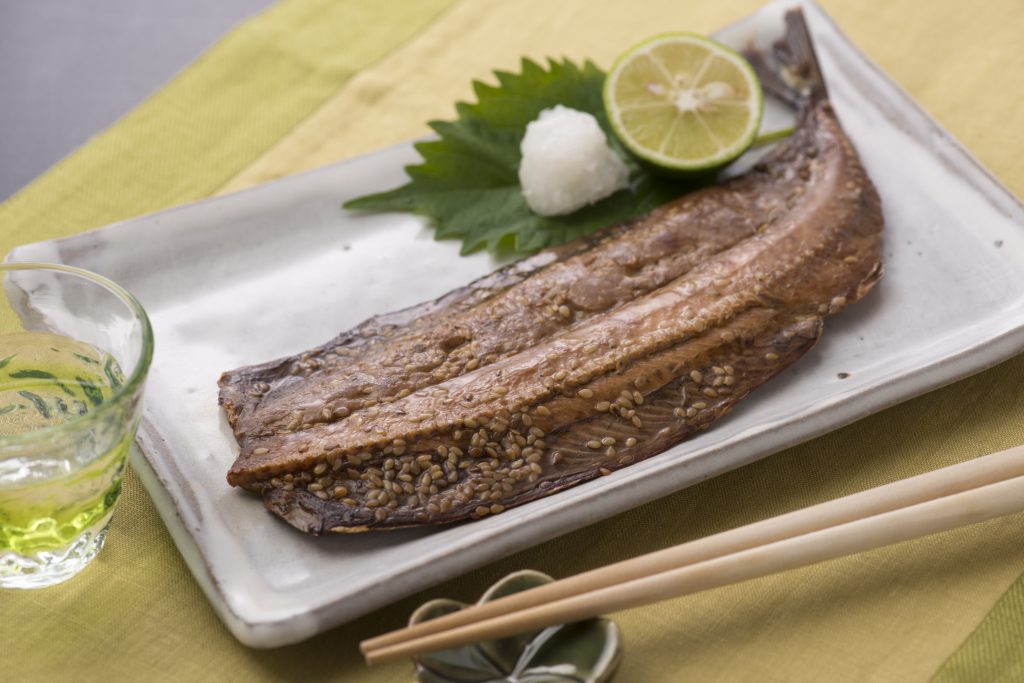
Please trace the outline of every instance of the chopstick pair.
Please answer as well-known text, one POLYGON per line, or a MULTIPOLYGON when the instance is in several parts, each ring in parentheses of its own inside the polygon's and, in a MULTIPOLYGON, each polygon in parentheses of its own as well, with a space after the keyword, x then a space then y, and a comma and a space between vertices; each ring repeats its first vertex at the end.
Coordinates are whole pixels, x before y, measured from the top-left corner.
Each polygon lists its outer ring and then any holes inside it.
POLYGON ((1024 445, 979 458, 603 567, 363 641, 359 646, 369 665, 566 623, 747 580, 1024 511, 1024 445))

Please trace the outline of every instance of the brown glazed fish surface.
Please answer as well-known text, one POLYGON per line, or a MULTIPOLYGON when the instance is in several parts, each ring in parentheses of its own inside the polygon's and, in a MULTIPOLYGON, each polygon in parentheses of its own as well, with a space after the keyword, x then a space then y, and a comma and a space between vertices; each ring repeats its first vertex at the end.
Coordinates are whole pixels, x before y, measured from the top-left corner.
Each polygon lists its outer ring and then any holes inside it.
POLYGON ((716 186, 694 192, 630 223, 520 261, 432 302, 373 319, 307 353, 226 373, 221 379, 221 400, 242 450, 228 474, 229 483, 262 493, 267 508, 300 530, 315 534, 390 529, 482 517, 568 488, 656 454, 710 425, 752 390, 800 358, 822 335, 823 319, 861 298, 880 277, 880 236, 883 223, 879 198, 829 105, 800 17, 790 14, 786 48, 778 53, 805 81, 799 130, 750 172, 716 186))

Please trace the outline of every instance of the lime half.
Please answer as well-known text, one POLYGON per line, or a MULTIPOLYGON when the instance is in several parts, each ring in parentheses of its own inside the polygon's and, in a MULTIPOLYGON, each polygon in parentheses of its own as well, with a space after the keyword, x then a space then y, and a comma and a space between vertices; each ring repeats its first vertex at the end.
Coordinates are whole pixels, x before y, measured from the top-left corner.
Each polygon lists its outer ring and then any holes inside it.
POLYGON ((759 81, 749 63, 738 53, 710 39, 693 34, 676 33, 656 36, 630 49, 617 59, 607 76, 603 92, 605 108, 614 131, 629 150, 655 167, 674 172, 706 171, 723 166, 742 154, 755 140, 762 115, 762 93, 759 81))

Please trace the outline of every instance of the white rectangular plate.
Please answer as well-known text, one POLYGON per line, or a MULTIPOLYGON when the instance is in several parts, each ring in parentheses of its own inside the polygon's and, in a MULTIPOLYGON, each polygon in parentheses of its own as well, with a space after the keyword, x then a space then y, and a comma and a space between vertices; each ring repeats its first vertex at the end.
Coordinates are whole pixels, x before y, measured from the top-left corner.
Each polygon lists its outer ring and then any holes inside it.
POLYGON ((828 322, 823 341, 793 368, 757 391, 710 430, 654 458, 554 496, 475 522, 438 529, 320 538, 304 536, 266 513, 258 497, 227 486, 224 476, 238 449, 217 404, 217 379, 222 371, 294 353, 321 343, 370 316, 430 299, 492 270, 496 265, 486 254, 459 258, 457 243, 435 241, 419 219, 405 215, 355 215, 339 209, 343 200, 404 183, 403 166, 419 158, 408 144, 235 194, 135 219, 72 238, 17 248, 10 260, 63 262, 100 272, 132 290, 151 313, 157 343, 139 441, 146 458, 135 457, 134 464, 188 562, 227 625, 245 644, 270 647, 297 641, 475 567, 750 462, 1006 359, 1024 346, 1024 208, 838 31, 815 4, 793 1, 771 5, 718 35, 738 48, 755 38, 760 44, 781 34, 783 9, 804 5, 836 110, 881 193, 886 220, 883 282, 862 302, 828 322))

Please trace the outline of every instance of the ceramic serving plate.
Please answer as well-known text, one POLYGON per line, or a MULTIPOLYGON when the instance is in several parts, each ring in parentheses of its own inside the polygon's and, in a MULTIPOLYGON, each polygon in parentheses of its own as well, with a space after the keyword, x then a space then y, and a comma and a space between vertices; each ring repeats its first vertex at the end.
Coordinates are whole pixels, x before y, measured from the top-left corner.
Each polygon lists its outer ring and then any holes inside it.
POLYGON ((435 242, 421 220, 404 214, 357 215, 340 210, 343 200, 404 183, 403 167, 419 158, 408 144, 228 196, 134 219, 75 237, 17 248, 9 259, 68 263, 102 273, 130 289, 150 312, 157 338, 135 466, 189 565, 229 628, 247 645, 270 647, 297 641, 488 562, 740 466, 997 363, 1024 349, 1024 208, 852 44, 815 4, 791 1, 771 5, 718 35, 737 48, 753 41, 763 45, 781 35, 783 10, 803 4, 836 110, 882 195, 886 223, 883 282, 862 302, 829 321, 822 342, 791 369, 758 390, 710 430, 654 458, 554 496, 479 521, 438 529, 320 538, 304 536, 265 512, 258 497, 227 486, 224 475, 238 450, 217 403, 217 378, 222 371, 294 353, 321 343, 370 316, 433 298, 497 267, 487 255, 460 257, 455 242, 435 242))

